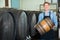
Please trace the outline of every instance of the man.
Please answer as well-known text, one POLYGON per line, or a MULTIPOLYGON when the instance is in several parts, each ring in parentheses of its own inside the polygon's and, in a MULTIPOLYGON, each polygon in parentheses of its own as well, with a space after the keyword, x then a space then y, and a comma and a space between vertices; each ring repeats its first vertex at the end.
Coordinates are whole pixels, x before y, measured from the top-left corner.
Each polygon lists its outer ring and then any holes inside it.
POLYGON ((47 33, 44 35, 40 37, 40 40, 54 40, 55 35, 54 34, 54 30, 56 30, 58 25, 57 18, 57 17, 54 12, 49 9, 50 7, 50 3, 46 2, 43 4, 44 8, 44 12, 40 13, 38 19, 38 23, 42 21, 44 19, 48 17, 50 18, 55 25, 52 29, 53 30, 51 30, 47 33))

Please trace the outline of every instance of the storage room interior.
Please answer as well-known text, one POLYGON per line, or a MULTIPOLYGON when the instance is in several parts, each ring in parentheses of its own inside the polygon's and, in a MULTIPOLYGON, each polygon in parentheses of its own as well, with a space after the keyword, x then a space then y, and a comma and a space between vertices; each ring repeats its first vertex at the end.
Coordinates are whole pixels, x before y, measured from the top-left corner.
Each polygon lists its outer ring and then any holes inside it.
MULTIPOLYGON (((52 39, 49 40, 53 40, 60 40, 60 0, 0 0, 0 36, 1 34, 0 38, 1 36, 0 40, 48 40, 50 39, 45 39, 40 37, 43 35, 39 34, 44 32, 39 31, 41 32, 39 33, 37 26, 35 29, 34 27, 38 22, 40 13, 43 13, 44 12, 44 8, 43 4, 46 2, 50 3, 49 7, 50 5, 50 10, 53 11, 57 18, 57 28, 53 28, 56 29, 54 31, 54 36, 56 37, 52 37, 52 39)), ((49 35, 53 35, 52 33, 49 35)), ((46 37, 48 38, 50 36, 46 37)), ((42 30, 44 29, 39 29, 42 30)), ((44 33, 46 34, 47 32, 44 33)), ((40 18, 42 18, 41 16, 40 18)), ((43 30, 45 31, 47 30, 43 30)), ((42 25, 43 25, 43 24, 42 23, 42 25)), ((50 30, 51 30, 51 29, 50 28, 50 30)))

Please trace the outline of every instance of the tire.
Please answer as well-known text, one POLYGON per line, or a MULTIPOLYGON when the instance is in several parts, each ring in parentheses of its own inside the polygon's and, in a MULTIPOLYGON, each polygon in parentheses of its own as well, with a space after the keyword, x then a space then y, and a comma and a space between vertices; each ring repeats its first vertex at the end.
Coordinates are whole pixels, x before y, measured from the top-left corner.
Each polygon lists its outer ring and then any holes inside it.
POLYGON ((2 26, 1 24, 2 30, 1 29, 2 34, 2 40, 13 40, 14 32, 14 20, 11 14, 10 14, 6 12, 2 13, 2 18, 0 20, 3 20, 1 22, 2 26))
POLYGON ((17 28, 18 32, 18 35, 19 39, 17 40, 26 40, 27 32, 27 17, 25 12, 22 12, 18 14, 18 30, 17 28))

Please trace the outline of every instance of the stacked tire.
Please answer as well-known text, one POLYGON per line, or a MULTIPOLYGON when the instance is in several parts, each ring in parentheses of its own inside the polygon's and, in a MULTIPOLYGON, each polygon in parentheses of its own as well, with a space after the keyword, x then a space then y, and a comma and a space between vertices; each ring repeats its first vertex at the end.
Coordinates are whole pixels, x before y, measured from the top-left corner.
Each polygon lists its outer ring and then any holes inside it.
POLYGON ((0 40, 13 40, 14 32, 14 21, 13 17, 10 13, 6 12, 0 12, 0 36, 1 34, 0 38, 1 36, 0 40))

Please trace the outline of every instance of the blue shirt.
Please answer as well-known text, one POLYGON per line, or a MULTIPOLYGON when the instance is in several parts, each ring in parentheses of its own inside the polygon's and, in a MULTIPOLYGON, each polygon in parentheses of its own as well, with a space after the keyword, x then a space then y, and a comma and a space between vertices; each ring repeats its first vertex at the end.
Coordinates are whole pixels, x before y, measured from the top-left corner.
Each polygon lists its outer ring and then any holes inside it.
MULTIPOLYGON (((58 26, 58 22, 56 14, 52 11, 50 11, 51 13, 50 17, 51 19, 54 23, 56 27, 58 26)), ((42 21, 44 17, 44 12, 42 12, 41 14, 40 12, 38 19, 38 23, 42 21)), ((45 16, 49 16, 49 10, 46 14, 45 12, 45 16)))

